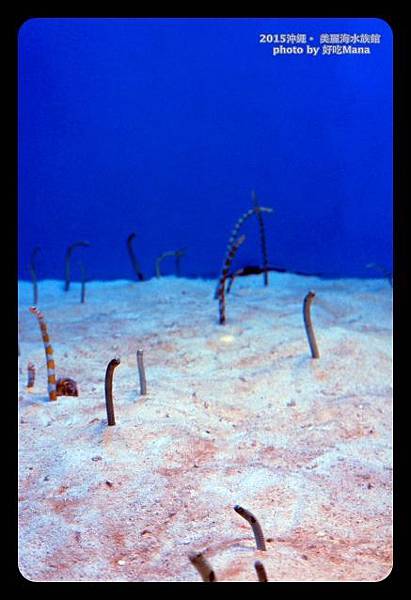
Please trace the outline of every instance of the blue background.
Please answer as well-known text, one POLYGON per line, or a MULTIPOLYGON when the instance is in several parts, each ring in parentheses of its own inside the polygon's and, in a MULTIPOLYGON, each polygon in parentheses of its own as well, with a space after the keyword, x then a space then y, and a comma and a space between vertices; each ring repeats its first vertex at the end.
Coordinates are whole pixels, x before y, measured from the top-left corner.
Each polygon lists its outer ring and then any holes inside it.
MULTIPOLYGON (((42 246, 37 261, 39 278, 63 278, 66 245, 84 238, 93 245, 73 253, 73 279, 79 279, 78 258, 82 252, 90 279, 134 278, 125 240, 133 230, 138 234, 133 244, 145 275, 153 277, 155 258, 164 251, 185 247, 188 251, 181 264, 184 276, 217 276, 235 220, 251 206, 251 189, 255 189, 262 205, 274 207, 274 213, 265 217, 271 265, 332 276, 381 276, 365 266, 372 261, 392 270, 392 31, 384 21, 376 19, 31 19, 19 30, 19 278, 29 280, 28 261, 33 246, 42 246), (313 56, 272 56, 271 45, 259 43, 259 33, 305 33, 317 39, 310 44, 318 46, 320 33, 381 33, 381 44, 371 44, 372 55, 313 56)), ((253 217, 244 229, 247 239, 237 256, 237 265, 260 264, 257 221, 253 217)), ((174 273, 174 262, 163 263, 164 273, 174 273)))

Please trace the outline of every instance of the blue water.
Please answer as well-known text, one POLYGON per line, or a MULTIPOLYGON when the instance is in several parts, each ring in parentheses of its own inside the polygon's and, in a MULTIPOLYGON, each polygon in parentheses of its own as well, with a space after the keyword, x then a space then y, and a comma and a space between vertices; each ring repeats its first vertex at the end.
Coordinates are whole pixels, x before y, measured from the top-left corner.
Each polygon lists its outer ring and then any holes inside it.
MULTIPOLYGON (((232 227, 239 216, 251 207, 251 190, 255 189, 262 205, 273 207, 274 213, 265 216, 270 264, 293 270, 339 277, 381 276, 365 266, 372 262, 392 270, 392 33, 386 22, 376 19, 34 19, 24 23, 19 34, 19 278, 29 279, 28 262, 33 247, 41 246, 37 261, 38 278, 63 278, 65 247, 79 239, 89 240, 91 247, 73 252, 73 279, 80 279, 78 260, 82 254, 89 279, 135 278, 126 249, 127 235, 136 231, 134 246, 145 277, 153 277, 156 257, 167 250, 187 249, 181 264, 183 276, 213 277, 218 274, 232 227), (381 33, 381 44, 370 44, 372 55, 316 56, 300 55, 272 56, 272 44, 259 44, 259 33, 305 33, 316 38, 311 44, 318 46, 320 33, 381 33)), ((261 264, 257 220, 252 218, 243 230, 247 237, 236 259, 236 265, 261 264)), ((174 260, 163 262, 163 273, 174 273, 174 260)))

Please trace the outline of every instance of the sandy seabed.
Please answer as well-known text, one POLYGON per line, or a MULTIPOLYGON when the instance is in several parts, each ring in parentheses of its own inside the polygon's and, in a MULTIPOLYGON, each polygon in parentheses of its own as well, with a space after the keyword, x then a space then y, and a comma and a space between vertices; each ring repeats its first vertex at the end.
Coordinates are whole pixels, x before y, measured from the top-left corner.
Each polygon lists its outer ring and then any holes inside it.
POLYGON ((25 578, 35 581, 146 581, 189 582, 202 580, 187 558, 191 551, 202 551, 212 565, 218 581, 257 581, 254 560, 262 561, 270 581, 377 581, 385 578, 392 568, 392 290, 387 280, 322 279, 270 273, 270 285, 265 289, 261 277, 245 277, 235 282, 227 300, 227 324, 218 325, 218 304, 213 298, 216 282, 169 277, 141 282, 120 281, 87 283, 86 304, 80 304, 80 284, 74 283, 66 294, 61 281, 40 281, 38 307, 45 315, 59 376, 77 380, 80 396, 48 400, 45 354, 37 319, 27 310, 32 300, 32 284, 19 282, 19 569, 25 578), (311 313, 320 353, 318 361, 311 358, 302 318, 302 301, 308 290, 316 291, 311 313), (117 426, 107 427, 104 382, 107 364, 114 356, 122 359, 112 378, 117 426), (267 541, 267 551, 257 551, 251 527, 232 508, 237 503, 250 510, 259 519, 267 541), (144 349, 148 394, 140 397, 136 350, 144 349), (36 365, 36 381, 33 389, 27 390, 27 362, 36 365))

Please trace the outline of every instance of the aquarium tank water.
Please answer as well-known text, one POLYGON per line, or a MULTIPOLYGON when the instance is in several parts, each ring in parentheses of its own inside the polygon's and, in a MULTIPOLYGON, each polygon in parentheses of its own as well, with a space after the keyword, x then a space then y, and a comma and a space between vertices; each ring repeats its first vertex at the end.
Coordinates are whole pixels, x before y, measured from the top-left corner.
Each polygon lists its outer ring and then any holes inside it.
MULTIPOLYGON (((135 277, 125 244, 128 236, 135 231, 134 247, 145 277, 155 276, 155 261, 162 253, 184 248, 180 274, 189 277, 217 278, 229 234, 238 217, 252 206, 251 194, 254 189, 260 204, 274 208, 266 222, 269 263, 289 271, 336 277, 381 277, 379 270, 366 267, 372 263, 392 272, 392 44, 390 25, 380 19, 181 19, 51 19, 40 18, 27 20, 19 30, 19 181, 19 279, 30 280, 29 262, 34 247, 41 246, 37 259, 38 279, 63 279, 66 247, 77 240, 87 240, 91 246, 83 253, 89 279, 131 279, 135 277)), ((253 224, 247 233, 247 242, 241 251, 244 265, 259 264, 258 228, 253 224)), ((174 260, 164 261, 163 274, 175 274, 174 260)), ((78 262, 73 261, 73 279, 81 280, 78 262)))

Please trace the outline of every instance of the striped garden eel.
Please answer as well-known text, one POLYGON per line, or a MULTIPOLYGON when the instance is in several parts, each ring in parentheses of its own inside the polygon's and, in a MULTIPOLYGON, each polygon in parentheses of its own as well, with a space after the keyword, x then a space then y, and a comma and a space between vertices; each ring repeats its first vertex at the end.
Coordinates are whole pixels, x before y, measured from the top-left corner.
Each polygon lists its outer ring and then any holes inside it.
MULTIPOLYGON (((263 267, 264 285, 268 287, 268 264, 269 266, 267 247, 265 229, 264 221, 262 215, 262 211, 260 209, 255 191, 253 189, 252 194, 252 199, 254 206, 259 225, 260 239, 260 243, 263 263, 263 267)), ((273 209, 269 209, 270 213, 273 209)))
MULTIPOLYGON (((258 206, 257 203, 255 206, 244 213, 237 221, 232 231, 227 247, 226 252, 223 263, 223 271, 227 260, 238 237, 239 232, 245 221, 246 221, 254 214, 265 212, 272 212, 272 208, 258 206)), ((219 296, 219 286, 217 286, 214 297, 217 300, 219 296)), ((261 235, 261 228, 260 233, 261 235)))
POLYGON ((49 401, 55 401, 58 396, 78 396, 78 391, 77 384, 72 378, 59 378, 56 382, 56 375, 53 348, 52 348, 49 337, 47 327, 43 314, 34 306, 29 308, 30 312, 36 316, 38 320, 45 350, 47 367, 48 387, 49 401))
POLYGON ((222 326, 226 321, 225 306, 225 284, 231 264, 239 248, 246 238, 243 234, 242 236, 235 241, 226 259, 220 279, 217 292, 219 301, 219 322, 222 326))
POLYGON ((31 313, 37 317, 40 328, 46 356, 47 367, 48 389, 49 400, 54 402, 57 398, 57 393, 55 369, 55 365, 52 348, 49 337, 47 327, 43 314, 34 306, 29 308, 31 313))

